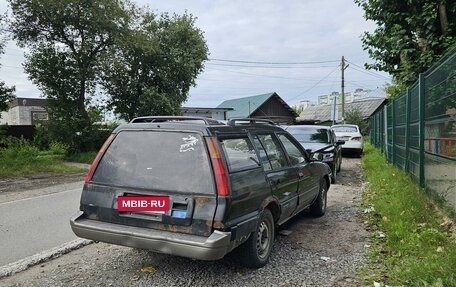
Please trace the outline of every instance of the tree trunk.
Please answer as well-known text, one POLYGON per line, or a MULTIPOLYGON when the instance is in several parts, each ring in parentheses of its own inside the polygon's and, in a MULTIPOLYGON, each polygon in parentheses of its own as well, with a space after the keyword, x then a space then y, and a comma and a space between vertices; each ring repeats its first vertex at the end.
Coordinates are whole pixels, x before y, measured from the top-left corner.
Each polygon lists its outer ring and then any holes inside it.
POLYGON ((447 2, 443 1, 439 4, 439 13, 440 23, 441 27, 442 35, 444 35, 447 33, 449 24, 448 21, 448 19, 446 7, 446 3, 447 2))
POLYGON ((89 120, 89 118, 87 112, 85 108, 85 95, 86 85, 86 81, 85 79, 81 79, 80 82, 80 89, 78 99, 78 110, 79 114, 83 120, 88 122, 89 120))

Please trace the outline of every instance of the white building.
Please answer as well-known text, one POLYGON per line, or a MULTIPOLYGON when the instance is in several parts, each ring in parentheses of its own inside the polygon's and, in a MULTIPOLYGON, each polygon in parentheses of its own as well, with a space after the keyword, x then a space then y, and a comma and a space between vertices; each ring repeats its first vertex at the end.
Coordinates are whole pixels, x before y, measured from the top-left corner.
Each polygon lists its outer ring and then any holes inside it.
MULTIPOLYGON (((344 103, 350 103, 362 100, 373 99, 384 99, 387 97, 386 92, 383 88, 377 88, 373 90, 369 90, 357 89, 352 92, 344 92, 344 103)), ((341 93, 337 92, 333 92, 328 95, 322 95, 318 97, 318 105, 329 105, 333 103, 333 99, 337 97, 337 102, 340 103, 341 99, 341 93)))
POLYGON ((9 110, 1 112, 0 124, 15 125, 33 125, 39 120, 48 120, 48 114, 45 109, 45 99, 37 98, 16 98, 9 102, 9 110))

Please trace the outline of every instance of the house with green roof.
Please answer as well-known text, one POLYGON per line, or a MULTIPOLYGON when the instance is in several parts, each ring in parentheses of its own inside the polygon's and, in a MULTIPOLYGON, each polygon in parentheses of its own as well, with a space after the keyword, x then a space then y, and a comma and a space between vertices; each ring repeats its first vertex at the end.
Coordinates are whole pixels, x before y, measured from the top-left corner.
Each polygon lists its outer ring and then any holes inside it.
POLYGON ((221 103, 217 108, 229 108, 233 109, 227 112, 227 118, 258 118, 269 119, 279 123, 292 123, 298 115, 296 113, 277 93, 274 92, 270 93, 264 94, 228 100, 221 103))

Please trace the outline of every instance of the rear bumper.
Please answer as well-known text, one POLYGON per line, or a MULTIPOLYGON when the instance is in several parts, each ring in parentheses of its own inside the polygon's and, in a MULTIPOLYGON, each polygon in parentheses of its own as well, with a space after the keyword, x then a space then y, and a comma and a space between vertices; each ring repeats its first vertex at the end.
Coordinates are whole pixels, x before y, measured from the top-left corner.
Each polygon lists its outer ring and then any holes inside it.
POLYGON ((71 218, 70 222, 73 232, 80 237, 97 241, 109 243, 143 249, 147 249, 156 252, 179 256, 188 257, 201 260, 215 260, 223 258, 232 248, 231 237, 231 232, 214 231, 209 237, 205 237, 166 231, 162 230, 156 230, 110 223, 87 219, 83 217, 83 212, 80 212, 71 218))
POLYGON ((352 151, 359 150, 357 151, 362 151, 363 149, 363 143, 358 141, 346 141, 344 145, 342 145, 342 150, 344 150, 348 151, 348 150, 352 151))

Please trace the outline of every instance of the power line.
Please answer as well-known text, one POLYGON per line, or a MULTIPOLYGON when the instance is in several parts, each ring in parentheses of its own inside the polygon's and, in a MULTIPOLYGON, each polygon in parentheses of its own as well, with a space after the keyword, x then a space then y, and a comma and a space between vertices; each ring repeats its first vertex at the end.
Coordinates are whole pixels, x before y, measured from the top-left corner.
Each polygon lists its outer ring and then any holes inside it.
POLYGON ((288 66, 264 66, 246 65, 228 64, 208 63, 206 65, 224 66, 235 67, 239 67, 256 68, 281 69, 303 69, 322 68, 333 68, 334 66, 288 66))
POLYGON ((371 71, 367 70, 363 67, 356 64, 352 62, 347 60, 347 62, 353 66, 357 67, 358 69, 351 67, 353 69, 357 71, 362 72, 366 74, 380 78, 381 78, 385 79, 390 80, 390 78, 385 76, 378 73, 375 73, 371 71))
POLYGON ((293 80, 298 80, 300 81, 305 80, 307 79, 297 78, 293 78, 278 76, 267 75, 261 74, 257 74, 244 72, 228 70, 212 68, 213 67, 207 67, 213 70, 227 72, 240 74, 256 76, 262 77, 275 78, 293 80))
POLYGON ((316 64, 333 63, 338 62, 340 61, 334 60, 319 61, 299 62, 277 62, 257 61, 236 60, 223 59, 217 58, 210 58, 207 60, 212 61, 226 62, 235 63, 256 64, 280 65, 299 65, 316 64))
POLYGON ((324 77, 321 79, 315 84, 308 89, 303 92, 299 94, 295 97, 291 99, 288 100, 290 101, 295 100, 297 98, 308 92, 314 88, 323 81, 327 78, 339 68, 338 65, 337 67, 324 77))

